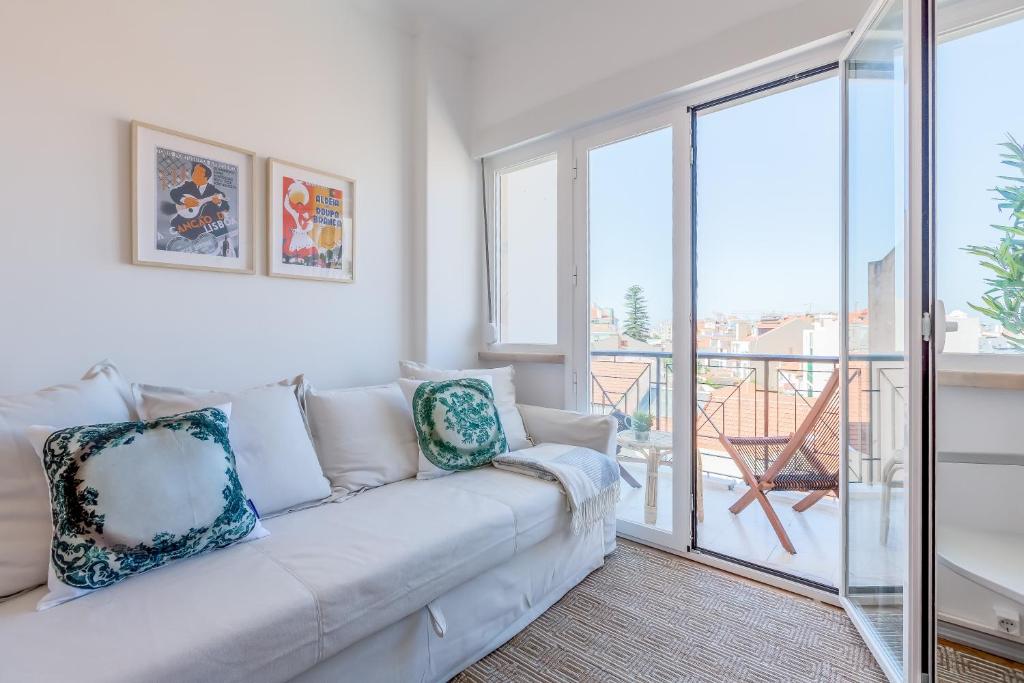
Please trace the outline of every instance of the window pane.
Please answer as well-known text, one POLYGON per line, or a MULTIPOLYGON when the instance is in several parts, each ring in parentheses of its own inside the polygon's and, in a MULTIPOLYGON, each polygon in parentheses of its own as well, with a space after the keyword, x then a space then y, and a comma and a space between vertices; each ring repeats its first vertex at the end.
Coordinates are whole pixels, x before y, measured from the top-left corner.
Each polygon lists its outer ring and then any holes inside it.
MULTIPOLYGON (((944 353, 1024 353, 1024 321, 1021 231, 1024 227, 1024 215, 1018 204, 1024 196, 1024 126, 1024 89, 1007 84, 1004 68, 1018 58, 1024 35, 1024 19, 978 29, 939 43, 936 52, 936 134, 937 138, 936 247, 937 296, 945 302, 948 320, 957 324, 946 336, 944 353)), ((981 3, 961 3, 961 10, 984 7, 981 3)), ((957 8, 951 5, 944 8, 954 16, 957 8)))
POLYGON ((673 128, 664 128, 588 150, 588 189, 590 325, 590 411, 614 416, 619 421, 618 458, 623 471, 617 518, 671 532, 673 524, 672 406, 674 379, 672 364, 673 128))
POLYGON ((557 159, 550 158, 499 174, 499 198, 500 274, 499 301, 500 341, 506 343, 556 344, 557 337, 557 159))

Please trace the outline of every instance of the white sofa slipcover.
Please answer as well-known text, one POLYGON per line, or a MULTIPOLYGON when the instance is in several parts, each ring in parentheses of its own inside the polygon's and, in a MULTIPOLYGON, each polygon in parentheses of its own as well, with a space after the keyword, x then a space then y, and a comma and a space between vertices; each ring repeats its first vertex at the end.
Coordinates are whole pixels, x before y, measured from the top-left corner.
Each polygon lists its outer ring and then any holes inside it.
MULTIPOLYGON (((33 610, 42 588, 0 604, 0 680, 150 681, 286 681, 301 675, 306 680, 443 680, 504 642, 596 567, 614 546, 614 520, 579 536, 571 536, 565 497, 554 483, 486 468, 429 481, 407 480, 361 493, 349 499, 265 520, 271 537, 165 567, 43 613, 33 610)), ((534 417, 541 426, 575 418, 554 410, 534 417)), ((590 424, 615 428, 601 417, 590 424)))

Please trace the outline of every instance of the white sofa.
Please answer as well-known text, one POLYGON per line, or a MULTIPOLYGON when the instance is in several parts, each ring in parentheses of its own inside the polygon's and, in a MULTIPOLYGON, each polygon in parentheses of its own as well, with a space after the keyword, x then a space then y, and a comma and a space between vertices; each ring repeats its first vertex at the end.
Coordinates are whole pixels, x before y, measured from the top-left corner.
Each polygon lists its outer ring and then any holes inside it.
MULTIPOLYGON (((172 564, 47 611, 34 610, 45 586, 0 603, 0 681, 174 681, 444 681, 508 640, 596 568, 615 547, 614 518, 584 534, 571 535, 565 497, 554 483, 486 467, 429 481, 406 479, 343 499, 264 520, 270 537, 172 564)), ((567 443, 610 452, 614 442, 615 420, 522 405, 525 426, 535 441, 567 443)))

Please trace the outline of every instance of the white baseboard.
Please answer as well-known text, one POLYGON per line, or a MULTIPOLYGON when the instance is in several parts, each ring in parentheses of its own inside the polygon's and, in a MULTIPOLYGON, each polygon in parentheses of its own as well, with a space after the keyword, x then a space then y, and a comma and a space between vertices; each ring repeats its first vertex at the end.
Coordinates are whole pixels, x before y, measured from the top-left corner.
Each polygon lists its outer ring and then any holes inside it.
POLYGON ((1017 662, 1024 663, 1024 643, 1019 639, 1005 636, 992 629, 979 624, 940 613, 939 615, 938 632, 939 637, 952 641, 1017 662))

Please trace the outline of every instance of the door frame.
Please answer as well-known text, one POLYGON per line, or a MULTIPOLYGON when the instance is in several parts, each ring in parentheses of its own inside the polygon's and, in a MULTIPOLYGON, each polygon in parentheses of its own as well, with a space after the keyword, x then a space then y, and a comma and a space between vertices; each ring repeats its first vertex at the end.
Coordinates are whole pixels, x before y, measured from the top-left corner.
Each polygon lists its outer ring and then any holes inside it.
MULTIPOLYGON (((839 62, 835 60, 829 61, 788 73, 784 75, 707 99, 686 108, 690 135, 688 197, 690 203, 688 215, 691 251, 689 255, 690 283, 688 307, 692 311, 697 309, 697 254, 695 248, 698 242, 698 219, 695 199, 698 193, 697 150, 698 146, 697 125, 700 112, 731 107, 760 96, 768 96, 812 82, 838 76, 839 62)), ((727 563, 748 568, 764 575, 772 576, 787 582, 803 585, 819 593, 838 595, 839 587, 829 585, 700 546, 697 528, 697 516, 694 508, 691 517, 691 550, 727 563)), ((691 453, 697 453, 697 436, 692 429, 696 411, 696 383, 693 389, 691 420, 691 453)), ((691 315, 688 331, 691 353, 696 351, 696 319, 691 315)), ((692 374, 696 376, 696 353, 688 359, 692 374)), ((695 482, 698 475, 695 462, 691 468, 691 481, 695 482)), ((692 484, 691 497, 696 497, 696 487, 692 484)), ((842 505, 840 523, 842 527, 842 505)))
MULTIPOLYGON (((575 408, 583 412, 590 411, 590 361, 589 318, 590 302, 589 239, 589 151, 668 128, 672 130, 673 168, 672 228, 673 330, 688 329, 689 311, 678 303, 680 285, 689 277, 689 240, 681 225, 687 222, 681 218, 689 209, 689 197, 680 191, 683 166, 688 166, 689 134, 683 108, 676 105, 664 105, 629 116, 613 125, 591 130, 573 138, 574 181, 572 210, 574 274, 572 359, 570 372, 575 390, 575 408)), ((692 369, 683 360, 688 356, 689 338, 681 346, 679 336, 673 334, 673 385, 677 388, 672 395, 671 417, 673 428, 672 507, 672 531, 625 520, 617 520, 617 534, 676 553, 686 552, 689 548, 692 499, 690 495, 691 455, 688 448, 692 427, 684 417, 692 406, 692 369)))
MULTIPOLYGON (((730 72, 626 113, 616 114, 570 131, 573 159, 578 162, 583 148, 590 140, 607 139, 606 143, 632 136, 613 134, 662 116, 675 121, 673 136, 674 158, 674 222, 673 325, 677 331, 693 326, 691 288, 692 284, 691 254, 692 246, 691 200, 692 180, 690 159, 691 131, 687 108, 836 61, 852 32, 844 31, 730 72), (685 284, 687 292, 678 291, 685 284)), ((838 607, 840 603, 837 594, 800 581, 717 557, 692 548, 691 524, 693 511, 691 434, 687 434, 681 449, 679 439, 674 439, 674 459, 688 475, 681 490, 677 480, 673 480, 673 491, 685 491, 686 498, 673 509, 686 509, 686 519, 681 523, 674 519, 674 530, 684 530, 685 538, 668 545, 666 535, 636 534, 631 529, 619 528, 618 535, 717 569, 838 607)), ((586 201, 583 176, 574 162, 569 182, 574 185, 572 193, 572 264, 569 271, 576 275, 572 293, 572 337, 565 366, 566 406, 585 412, 589 409, 583 378, 589 369, 589 290, 586 283, 588 263, 586 201)), ((676 341, 673 357, 674 369, 686 366, 693 395, 677 392, 673 408, 674 424, 686 424, 690 431, 695 401, 692 337, 687 337, 685 349, 676 341)), ((677 384, 683 376, 676 374, 677 384)))

